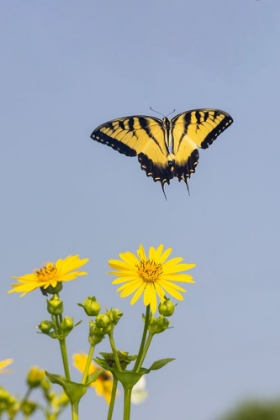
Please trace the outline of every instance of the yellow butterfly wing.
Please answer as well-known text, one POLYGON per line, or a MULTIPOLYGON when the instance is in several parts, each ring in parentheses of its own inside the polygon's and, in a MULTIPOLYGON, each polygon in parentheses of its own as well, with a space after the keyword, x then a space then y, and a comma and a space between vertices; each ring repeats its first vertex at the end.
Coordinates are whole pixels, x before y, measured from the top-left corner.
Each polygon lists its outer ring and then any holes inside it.
POLYGON ((165 133, 163 128, 162 119, 154 118, 147 116, 131 116, 113 120, 103 124, 96 128, 91 135, 91 138, 99 142, 107 145, 127 156, 134 156, 138 155, 138 159, 142 169, 146 171, 147 176, 152 176, 154 181, 169 182, 170 176, 168 175, 169 169, 168 158, 169 152, 165 142, 165 133))
POLYGON ((206 108, 187 111, 177 115, 171 120, 172 126, 173 148, 173 153, 175 157, 174 174, 180 180, 184 180, 187 185, 187 180, 195 171, 199 158, 198 148, 207 149, 221 133, 232 124, 233 120, 229 114, 220 110, 206 108))

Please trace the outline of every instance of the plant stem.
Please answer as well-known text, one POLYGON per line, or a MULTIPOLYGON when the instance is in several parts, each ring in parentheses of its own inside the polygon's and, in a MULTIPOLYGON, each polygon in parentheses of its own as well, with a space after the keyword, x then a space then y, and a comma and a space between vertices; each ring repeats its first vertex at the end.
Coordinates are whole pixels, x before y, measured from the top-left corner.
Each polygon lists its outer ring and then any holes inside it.
POLYGON ((141 355, 141 358, 139 360, 139 367, 138 372, 141 367, 143 363, 147 353, 153 337, 153 334, 149 334, 144 347, 143 351, 141 355))
POLYGON ((118 381, 114 376, 113 379, 113 385, 112 390, 110 403, 108 411, 107 420, 111 420, 113 415, 114 406, 116 397, 117 387, 118 381))
POLYGON ((74 403, 71 403, 72 419, 73 420, 77 420, 79 419, 78 410, 78 404, 77 402, 73 402, 74 403))
POLYGON ((121 373, 122 371, 122 370, 119 359, 116 347, 114 342, 113 333, 112 333, 108 334, 108 335, 111 347, 113 352, 114 358, 117 368, 121 373))
POLYGON ((88 374, 89 368, 91 363, 94 350, 94 346, 91 345, 89 351, 87 360, 86 365, 81 382, 83 385, 84 383, 85 385, 88 374))
POLYGON ((146 341, 147 333, 148 329, 148 325, 150 316, 150 306, 149 304, 146 308, 145 322, 143 331, 141 343, 140 345, 138 354, 133 371, 134 372, 139 372, 142 362, 143 364, 142 355, 143 351, 146 341))
POLYGON ((124 387, 124 411, 123 420, 130 420, 130 414, 131 402, 131 398, 132 388, 126 389, 124 387))
POLYGON ((61 353, 64 369, 65 375, 68 380, 71 380, 70 372, 69 367, 67 354, 67 350, 66 341, 65 339, 61 339, 60 341, 59 339, 61 353))

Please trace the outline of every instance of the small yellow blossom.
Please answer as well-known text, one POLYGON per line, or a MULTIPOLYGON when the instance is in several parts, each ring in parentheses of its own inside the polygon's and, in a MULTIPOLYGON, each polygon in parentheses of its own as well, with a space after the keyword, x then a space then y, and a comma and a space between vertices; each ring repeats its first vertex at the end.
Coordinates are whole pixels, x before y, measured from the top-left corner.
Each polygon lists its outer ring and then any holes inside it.
POLYGON ((157 294, 162 302, 166 293, 179 300, 183 300, 183 295, 179 292, 186 292, 186 290, 173 282, 182 282, 195 283, 192 276, 181 272, 194 268, 196 264, 179 264, 184 259, 180 257, 167 260, 172 251, 172 247, 163 251, 164 246, 162 244, 156 249, 151 246, 147 256, 142 244, 137 251, 137 256, 128 251, 124 253, 119 254, 121 260, 108 260, 109 266, 116 270, 108 273, 119 277, 113 281, 113 284, 118 284, 125 283, 116 290, 120 293, 120 297, 126 297, 134 293, 130 303, 133 305, 140 297, 144 292, 144 306, 150 305, 152 313, 155 313, 157 306, 157 294))
POLYGON ((81 267, 88 262, 89 258, 81 259, 80 260, 79 255, 72 256, 70 255, 64 259, 65 260, 60 259, 55 262, 57 263, 48 262, 45 266, 40 269, 36 270, 32 273, 24 275, 19 277, 13 275, 12 278, 18 279, 18 283, 12 284, 11 287, 14 288, 7 293, 17 292, 22 293, 21 297, 34 290, 40 288, 47 289, 49 286, 56 287, 58 283, 74 280, 79 276, 87 275, 87 272, 79 271, 74 271, 81 267))
POLYGON ((2 361, 0 361, 0 374, 7 373, 8 371, 4 369, 7 366, 13 363, 13 359, 11 357, 10 359, 6 359, 2 361))
MULTIPOLYGON (((98 396, 103 396, 108 405, 110 403, 113 385, 113 381, 111 372, 104 370, 98 377, 95 382, 91 383, 89 387, 94 387, 98 396)), ((87 360, 87 356, 84 352, 77 354, 73 354, 73 363, 74 367, 78 369, 79 371, 83 373, 85 369, 87 360)), ((88 375, 90 375, 100 368, 96 366, 91 362, 89 370, 88 375)))
POLYGON ((45 371, 41 369, 36 366, 32 366, 27 374, 26 380, 28 385, 32 388, 34 388, 40 386, 42 382, 45 377, 45 371))

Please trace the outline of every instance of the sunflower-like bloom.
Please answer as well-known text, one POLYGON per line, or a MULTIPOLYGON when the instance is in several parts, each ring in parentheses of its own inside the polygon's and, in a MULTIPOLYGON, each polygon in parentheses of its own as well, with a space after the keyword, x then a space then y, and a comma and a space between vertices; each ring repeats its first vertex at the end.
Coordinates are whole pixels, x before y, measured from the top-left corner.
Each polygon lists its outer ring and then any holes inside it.
POLYGON ((19 277, 13 275, 12 278, 18 279, 18 283, 12 284, 11 287, 14 288, 7 293, 17 292, 22 293, 21 297, 34 290, 38 288, 42 288, 45 289, 51 286, 55 288, 58 283, 74 280, 79 276, 87 275, 87 272, 79 271, 74 271, 81 267, 88 262, 89 258, 81 259, 80 260, 79 255, 72 256, 70 255, 64 259, 65 260, 60 259, 55 262, 57 263, 48 262, 45 266, 40 269, 36 270, 32 273, 24 275, 19 277))
POLYGON ((118 284, 125 283, 116 290, 120 293, 120 297, 126 297, 134 293, 130 303, 133 305, 140 297, 144 292, 144 303, 146 306, 150 305, 152 313, 156 313, 157 303, 157 294, 162 302, 166 293, 179 300, 184 299, 181 293, 187 291, 173 282, 182 282, 195 283, 192 276, 181 272, 194 268, 196 264, 179 264, 184 259, 180 257, 167 260, 172 251, 172 247, 163 251, 164 246, 162 244, 156 249, 151 246, 147 257, 146 253, 142 244, 137 251, 137 256, 130 252, 120 253, 119 255, 122 261, 118 260, 109 260, 108 265, 117 271, 108 272, 119 277, 113 281, 113 284, 118 284))
POLYGON ((2 361, 0 361, 0 374, 8 372, 6 370, 5 372, 5 367, 13 363, 13 359, 9 358, 11 359, 6 359, 2 361))
MULTIPOLYGON (((98 377, 95 382, 91 383, 89 387, 94 387, 98 396, 103 396, 108 405, 110 403, 112 391, 113 383, 113 378, 111 372, 104 370, 98 377)), ((85 369, 87 360, 87 356, 84 352, 77 354, 73 354, 73 363, 74 367, 78 369, 79 371, 83 373, 85 369)), ((96 366, 91 362, 88 373, 90 375, 100 368, 96 366)))

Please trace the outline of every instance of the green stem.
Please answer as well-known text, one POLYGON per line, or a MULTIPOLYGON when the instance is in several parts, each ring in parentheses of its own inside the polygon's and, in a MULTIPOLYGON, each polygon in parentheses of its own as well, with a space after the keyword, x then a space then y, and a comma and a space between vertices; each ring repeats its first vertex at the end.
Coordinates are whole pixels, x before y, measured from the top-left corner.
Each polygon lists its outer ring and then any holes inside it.
POLYGON ((108 411, 107 420, 111 420, 113 415, 114 406, 116 397, 117 387, 118 381, 114 376, 113 379, 113 385, 112 390, 110 403, 108 411))
POLYGON ((147 334, 149 321, 150 317, 150 306, 149 304, 146 308, 145 322, 143 331, 142 338, 138 354, 133 371, 134 372, 139 372, 142 362, 143 364, 142 355, 143 351, 146 341, 147 334))
POLYGON ((124 411, 123 420, 130 420, 130 414, 131 402, 131 398, 132 388, 128 388, 130 389, 124 389, 124 411))
POLYGON ((31 393, 32 389, 33 388, 29 387, 26 392, 26 393, 21 401, 20 406, 18 412, 19 412, 23 405, 27 400, 29 397, 31 393))
POLYGON ((70 372, 69 367, 68 359, 67 355, 67 351, 66 340, 65 339, 61 339, 60 341, 59 339, 61 353, 64 369, 65 375, 68 380, 71 380, 70 372))
POLYGON ((122 370, 119 359, 116 347, 114 342, 113 333, 112 333, 108 334, 108 335, 110 343, 113 353, 115 362, 117 367, 120 372, 122 372, 122 370))
POLYGON ((78 410, 78 402, 73 403, 75 402, 71 403, 72 419, 73 420, 77 420, 79 419, 78 410))
POLYGON ((94 346, 91 345, 89 351, 87 360, 85 368, 82 379, 81 383, 85 385, 88 375, 89 368, 91 364, 94 351, 94 346))
POLYGON ((149 348, 153 337, 153 334, 149 334, 145 344, 145 346, 141 355, 141 358, 139 360, 139 370, 138 368, 137 373, 140 369, 143 363, 149 348))

